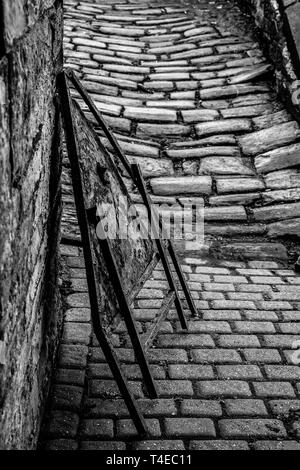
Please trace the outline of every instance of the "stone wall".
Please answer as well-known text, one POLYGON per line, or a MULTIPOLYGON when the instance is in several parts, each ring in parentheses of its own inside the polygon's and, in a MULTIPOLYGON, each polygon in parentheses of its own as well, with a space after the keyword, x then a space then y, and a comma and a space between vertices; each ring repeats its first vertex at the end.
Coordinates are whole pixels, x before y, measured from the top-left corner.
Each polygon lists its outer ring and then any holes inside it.
POLYGON ((0 449, 30 449, 35 447, 39 429, 40 420, 56 350, 61 319, 58 313, 57 269, 58 261, 57 254, 60 213, 60 127, 55 101, 56 77, 62 66, 62 1, 50 0, 0 0, 2 26, 0 37, 0 260, 0 449))
POLYGON ((248 0, 245 2, 240 0, 243 7, 248 6, 254 18, 260 35, 262 40, 261 42, 265 53, 275 65, 276 71, 276 84, 278 92, 282 95, 291 111, 298 120, 300 119, 300 58, 300 2, 297 0, 248 0))

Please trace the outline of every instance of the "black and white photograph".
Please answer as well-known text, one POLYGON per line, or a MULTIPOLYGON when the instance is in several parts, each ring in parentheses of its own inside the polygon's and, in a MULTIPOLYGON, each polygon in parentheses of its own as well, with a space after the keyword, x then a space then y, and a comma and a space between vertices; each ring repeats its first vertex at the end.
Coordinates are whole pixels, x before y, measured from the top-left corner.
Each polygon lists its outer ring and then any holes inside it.
POLYGON ((189 467, 204 464, 199 451, 210 451, 209 455, 261 455, 256 451, 300 451, 300 0, 0 0, 0 451, 35 451, 44 459, 46 452, 79 451, 97 451, 100 467, 189 467))

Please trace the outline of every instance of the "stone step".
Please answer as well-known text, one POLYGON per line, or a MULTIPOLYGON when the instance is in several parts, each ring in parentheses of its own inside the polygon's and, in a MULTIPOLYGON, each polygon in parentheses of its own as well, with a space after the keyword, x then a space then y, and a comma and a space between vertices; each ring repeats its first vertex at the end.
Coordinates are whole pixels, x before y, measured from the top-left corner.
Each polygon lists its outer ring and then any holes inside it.
MULTIPOLYGON (((220 259, 224 259, 229 258, 229 259, 260 260, 277 260, 275 259, 283 260, 287 260, 287 253, 286 249, 282 244, 278 243, 246 243, 236 242, 229 244, 223 245, 218 249, 218 253, 217 257, 220 259)), ((212 244, 211 249, 212 253, 214 249, 212 244)))
POLYGON ((137 136, 141 136, 146 135, 155 137, 172 136, 185 136, 190 134, 191 130, 190 126, 175 124, 143 124, 139 123, 137 127, 137 131, 136 132, 137 136))
POLYGON ((263 75, 264 75, 272 70, 272 67, 268 64, 269 65, 264 65, 260 67, 257 67, 251 71, 245 72, 240 74, 233 77, 228 80, 230 84, 236 84, 248 82, 263 75))
POLYGON ((268 235, 269 237, 273 237, 292 236, 300 238, 300 218, 292 218, 292 219, 276 222, 270 224, 269 223, 267 227, 268 235))
POLYGON ((151 187, 155 195, 173 195, 196 194, 210 194, 212 190, 212 182, 211 177, 207 176, 187 176, 185 177, 175 177, 155 178, 151 179, 151 187))
POLYGON ((230 205, 232 206, 228 206, 209 208, 205 207, 204 212, 204 219, 207 223, 207 221, 247 221, 247 215, 244 208, 241 206, 234 206, 230 205))
POLYGON ((300 131, 299 126, 295 121, 285 123, 273 126, 269 128, 265 129, 240 137, 239 140, 240 145, 244 154, 253 156, 282 146, 288 144, 292 143, 300 137, 300 131))
POLYGON ((215 110, 203 109, 192 109, 194 110, 189 110, 183 111, 181 112, 183 119, 184 123, 192 123, 203 122, 212 121, 218 118, 219 116, 219 112, 215 110))
POLYGON ((242 159, 234 157, 228 156, 222 157, 215 157, 214 156, 210 157, 202 158, 200 162, 199 174, 205 174, 228 175, 241 175, 239 176, 253 175, 254 171, 243 163, 242 159))
POLYGON ((267 174, 264 177, 266 188, 271 189, 284 189, 289 188, 300 187, 300 170, 296 169, 288 169, 286 170, 274 171, 267 174))
POLYGON ((145 158, 144 156, 140 157, 128 156, 127 157, 130 163, 135 163, 139 164, 143 175, 146 178, 151 178, 164 176, 168 176, 174 174, 174 169, 171 160, 159 158, 161 159, 145 158))
POLYGON ((275 220, 280 220, 291 219, 300 217, 300 202, 294 202, 296 203, 284 204, 272 205, 253 209, 253 215, 256 221, 261 221, 265 222, 275 220))
POLYGON ((230 223, 222 224, 223 225, 207 223, 205 226, 204 231, 205 235, 224 236, 232 237, 235 236, 254 236, 261 235, 265 234, 267 229, 265 224, 234 224, 229 222, 230 223))
POLYGON ((287 202, 296 201, 300 200, 300 187, 294 187, 296 188, 292 188, 281 190, 267 191, 263 193, 262 194, 262 200, 264 204, 274 203, 279 202, 287 202))
POLYGON ((255 166, 258 173, 267 173, 276 170, 284 168, 296 166, 300 164, 300 143, 299 143, 284 147, 278 148, 257 156, 255 159, 255 166))
POLYGON ((176 111, 165 109, 158 108, 132 107, 125 107, 124 116, 125 117, 138 120, 139 121, 153 121, 170 122, 174 122, 177 120, 177 116, 176 111))
POLYGON ((172 149, 165 152, 171 158, 177 159, 180 158, 200 158, 210 156, 239 156, 240 152, 238 147, 228 146, 210 146, 206 147, 192 147, 188 149, 184 149, 176 150, 172 149))
POLYGON ((231 179, 217 179, 216 186, 217 184, 217 189, 218 193, 222 194, 226 193, 235 192, 240 193, 238 192, 250 191, 248 192, 264 190, 264 183, 256 178, 233 178, 231 179))
POLYGON ((202 90, 200 92, 200 98, 203 100, 211 99, 215 99, 227 97, 236 97, 240 95, 253 93, 254 94, 261 92, 263 93, 268 91, 268 87, 263 85, 249 85, 240 84, 236 85, 231 85, 220 87, 216 87, 208 89, 202 90))
POLYGON ((245 132, 250 131, 252 127, 252 122, 248 119, 229 119, 225 120, 220 120, 206 123, 196 124, 195 128, 197 136, 202 137, 213 134, 224 133, 245 132))
POLYGON ((209 204, 212 205, 232 205, 236 204, 247 205, 251 204, 255 201, 259 200, 261 197, 261 193, 257 192, 256 192, 251 193, 231 194, 220 196, 211 196, 209 199, 209 204))

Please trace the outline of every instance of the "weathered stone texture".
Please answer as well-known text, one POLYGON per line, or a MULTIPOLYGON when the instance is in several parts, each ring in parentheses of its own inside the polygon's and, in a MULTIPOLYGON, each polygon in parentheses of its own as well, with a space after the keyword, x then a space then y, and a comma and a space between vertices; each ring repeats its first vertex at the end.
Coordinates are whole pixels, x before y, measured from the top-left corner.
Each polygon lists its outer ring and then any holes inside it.
POLYGON ((292 98, 296 90, 298 97, 299 95, 297 81, 295 86, 295 80, 299 79, 299 53, 300 49, 299 34, 299 16, 300 6, 297 1, 267 0, 247 0, 246 4, 249 6, 254 17, 262 38, 262 42, 267 53, 276 67, 276 86, 285 96, 289 102, 292 102, 295 109, 300 112, 299 105, 299 101, 292 98))
POLYGON ((60 164, 59 137, 54 99, 56 87, 56 76, 61 66, 62 24, 62 9, 60 5, 54 8, 52 0, 4 2, 4 42, 7 53, 0 62, 0 229, 1 233, 0 252, 0 288, 1 310, 0 337, 3 342, 3 362, 0 372, 0 396, 1 402, 0 423, 0 447, 7 449, 29 449, 35 446, 39 430, 41 414, 48 387, 50 364, 54 360, 60 320, 58 315, 57 276, 57 252, 59 221, 59 180, 60 164))
POLYGON ((4 29, 4 39, 7 49, 11 48, 15 40, 19 39, 25 33, 27 29, 32 27, 36 22, 38 18, 43 12, 51 7, 55 2, 55 0, 16 0, 12 1, 8 0, 4 0, 3 3, 4 29))

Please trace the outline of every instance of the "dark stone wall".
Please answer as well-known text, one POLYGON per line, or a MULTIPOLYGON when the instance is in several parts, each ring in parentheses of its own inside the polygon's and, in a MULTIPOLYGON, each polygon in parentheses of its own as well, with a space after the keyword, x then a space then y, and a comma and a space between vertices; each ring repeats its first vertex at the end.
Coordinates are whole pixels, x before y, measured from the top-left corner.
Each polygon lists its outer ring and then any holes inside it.
POLYGON ((275 65, 276 83, 277 91, 282 95, 291 111, 299 121, 300 117, 300 108, 299 104, 300 92, 300 20, 300 2, 297 0, 247 0, 242 2, 243 7, 247 6, 250 10, 253 16, 262 40, 261 42, 265 53, 275 65))
POLYGON ((55 99, 57 74, 62 68, 62 2, 50 0, 0 0, 2 24, 0 49, 0 278, 0 449, 30 449, 35 447, 44 403, 56 350, 61 320, 59 313, 59 299, 57 286, 59 226, 60 222, 60 127, 55 99))

